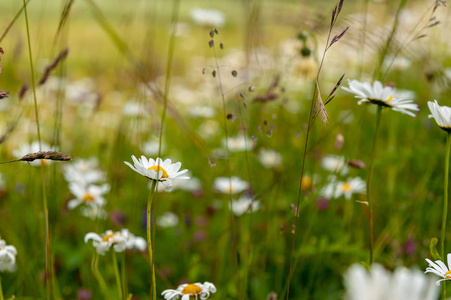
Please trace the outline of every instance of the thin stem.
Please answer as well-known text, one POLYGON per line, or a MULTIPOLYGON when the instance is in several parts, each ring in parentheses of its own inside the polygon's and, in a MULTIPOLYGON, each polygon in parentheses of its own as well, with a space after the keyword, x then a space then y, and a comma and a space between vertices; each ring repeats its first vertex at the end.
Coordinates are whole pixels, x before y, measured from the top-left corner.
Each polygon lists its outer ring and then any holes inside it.
MULTIPOLYGON (((4 31, 0 38, 0 43, 1 43, 8 33, 9 31, 12 27, 21 14, 24 9, 25 5, 23 5, 16 14, 13 19, 9 24, 5 30, 4 31)), ((32 0, 27 0, 26 3, 27 4, 32 0)))
POLYGON ((104 295, 105 299, 108 299, 109 297, 108 289, 107 287, 104 279, 98 268, 98 256, 96 253, 92 260, 91 267, 92 271, 99 284, 101 290, 104 295))
MULTIPOLYGON (((214 46, 213 49, 216 66, 217 73, 218 77, 218 83, 221 95, 223 107, 224 129, 225 137, 226 159, 227 168, 229 180, 229 186, 232 187, 232 181, 231 176, 232 176, 230 160, 230 153, 228 145, 227 115, 226 111, 225 96, 221 79, 221 74, 217 57, 216 50, 216 46, 214 46)), ((238 299, 241 300, 240 284, 240 279, 238 258, 237 241, 236 234, 235 221, 235 217, 233 211, 233 200, 231 190, 231 188, 229 194, 230 206, 230 210, 232 230, 233 240, 233 247, 236 271, 237 279, 237 291, 238 299)))
MULTIPOLYGON (((451 132, 448 132, 447 137, 446 148, 445 165, 444 188, 443 214, 442 218, 441 241, 441 258, 445 261, 445 236, 447 220, 448 204, 448 193, 449 171, 449 160, 451 144, 451 132)), ((446 299, 446 285, 443 285, 443 299, 446 299)))
MULTIPOLYGON (((41 172, 43 195, 43 203, 45 218, 46 239, 45 246, 45 267, 46 289, 46 298, 50 300, 50 294, 51 284, 54 280, 53 276, 53 272, 51 272, 51 256, 50 233, 47 200, 45 186, 45 181, 44 174, 43 165, 41 165, 41 172)), ((28 49, 30 65, 31 79, 31 83, 33 94, 35 115, 37 128, 37 133, 39 145, 39 151, 42 150, 40 129, 39 122, 39 118, 37 102, 35 82, 34 67, 32 55, 30 34, 27 10, 27 4, 25 0, 23 0, 23 8, 25 19, 27 34, 28 49)))
POLYGON ((381 114, 382 106, 378 106, 377 110, 376 121, 376 126, 373 139, 370 162, 369 171, 367 179, 367 199, 369 212, 369 216, 368 220, 369 224, 369 234, 370 248, 369 250, 370 254, 369 265, 372 265, 374 258, 374 224, 373 201, 371 198, 371 185, 373 173, 374 165, 374 159, 376 146, 376 142, 378 133, 380 126, 381 114))
POLYGON ((121 281, 120 277, 118 264, 116 252, 113 250, 112 252, 113 264, 116 281, 119 294, 119 299, 121 300, 125 299, 123 297, 121 281))
POLYGON ((127 298, 128 291, 127 286, 126 268, 125 256, 125 252, 123 256, 122 254, 121 262, 122 264, 121 273, 122 277, 123 293, 124 297, 127 298))
POLYGON ((39 122, 39 118, 38 111, 36 94, 35 81, 34 68, 32 55, 31 44, 28 19, 27 11, 26 2, 27 1, 23 0, 23 6, 25 18, 27 33, 28 48, 30 65, 31 79, 31 84, 33 92, 35 115, 37 126, 37 132, 39 144, 39 149, 41 152, 41 139, 39 122))
POLYGON ((381 73, 381 69, 384 62, 385 58, 388 53, 390 48, 397 29, 401 12, 402 12, 404 7, 406 4, 407 0, 401 0, 399 6, 397 10, 392 29, 382 50, 379 60, 378 64, 373 74, 373 79, 376 79, 380 77, 381 73))
POLYGON ((163 101, 163 109, 161 119, 158 154, 158 157, 161 157, 162 141, 164 130, 165 121, 167 112, 167 105, 170 85, 172 65, 175 46, 176 36, 176 25, 178 21, 179 10, 180 4, 180 0, 175 0, 173 7, 171 24, 172 30, 169 43, 168 57, 166 69, 165 84, 164 88, 163 101))
POLYGON ((309 137, 310 132, 313 121, 313 114, 315 99, 317 88, 317 81, 315 81, 315 85, 314 92, 311 103, 309 118, 308 128, 306 134, 306 138, 304 146, 304 150, 302 163, 301 174, 299 182, 298 196, 296 210, 296 218, 294 228, 293 238, 292 245, 290 261, 290 267, 288 276, 286 300, 290 299, 289 298, 289 293, 292 273, 294 268, 293 267, 293 263, 295 244, 297 229, 298 220, 299 214, 300 201, 302 193, 302 183, 303 179, 306 156, 308 149, 307 149, 309 137))
POLYGON ((2 288, 1 275, 0 277, 0 300, 4 300, 3 292, 2 288))
MULTIPOLYGON (((245 160, 249 181, 249 186, 251 193, 250 215, 249 222, 249 235, 247 247, 247 259, 248 261, 245 267, 243 294, 243 300, 245 300, 247 295, 247 285, 249 273, 252 261, 252 232, 253 214, 254 210, 253 209, 254 199, 253 190, 252 179, 249 161, 249 156, 247 146, 244 152, 245 152, 245 160)), ((242 128, 244 128, 244 133, 245 131, 244 137, 245 145, 249 144, 248 143, 247 131, 243 117, 241 109, 241 104, 238 99, 238 103, 239 115, 241 120, 242 128)))
POLYGON ((149 259, 151 270, 151 286, 150 290, 151 296, 153 300, 156 300, 156 286, 154 262, 152 243, 151 236, 151 211, 152 203, 154 195, 157 185, 158 180, 152 180, 151 186, 148 199, 147 206, 147 239, 149 255, 149 259))

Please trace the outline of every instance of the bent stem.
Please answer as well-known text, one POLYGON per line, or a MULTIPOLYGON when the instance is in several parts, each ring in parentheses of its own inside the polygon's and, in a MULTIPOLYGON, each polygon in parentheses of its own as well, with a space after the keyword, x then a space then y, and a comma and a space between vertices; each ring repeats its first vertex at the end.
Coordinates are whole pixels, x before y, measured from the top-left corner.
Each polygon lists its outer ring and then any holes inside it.
POLYGON ((374 166, 374 160, 376 144, 377 137, 380 125, 381 114, 382 106, 378 106, 377 110, 376 121, 376 126, 373 139, 370 162, 369 171, 367 179, 367 196, 369 215, 368 221, 369 223, 369 234, 370 248, 369 250, 370 254, 369 265, 372 265, 374 261, 374 219, 373 206, 373 202, 371 198, 371 185, 374 166))
MULTIPOLYGON (((442 218, 441 241, 441 256, 444 261, 445 258, 445 236, 447 219, 448 203, 448 193, 449 171, 449 160, 451 144, 451 132, 448 132, 447 137, 446 147, 445 166, 444 186, 444 190, 443 213, 442 218)), ((443 299, 446 299, 446 285, 443 285, 443 299)))
POLYGON ((152 297, 153 300, 156 300, 156 287, 155 272, 154 263, 153 252, 151 236, 151 210, 154 193, 156 189, 157 185, 157 180, 152 180, 152 182, 149 194, 147 205, 147 240, 149 255, 149 259, 151 270, 151 288, 150 290, 152 297))
POLYGON ((113 264, 116 281, 119 294, 119 299, 121 300, 125 299, 123 297, 122 290, 121 281, 120 277, 118 264, 116 252, 113 250, 112 252, 113 264))
POLYGON ((106 283, 103 277, 98 268, 98 256, 99 255, 95 254, 92 260, 91 265, 91 269, 96 279, 105 298, 106 299, 110 298, 109 297, 108 289, 106 285, 106 283))

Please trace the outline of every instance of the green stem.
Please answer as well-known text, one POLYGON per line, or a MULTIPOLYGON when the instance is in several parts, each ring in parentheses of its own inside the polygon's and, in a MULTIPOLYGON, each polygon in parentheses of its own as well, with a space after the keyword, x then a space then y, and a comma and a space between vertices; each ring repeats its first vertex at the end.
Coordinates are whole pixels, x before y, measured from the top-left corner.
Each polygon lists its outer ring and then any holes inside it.
POLYGON ((122 275, 123 292, 124 298, 127 298, 128 291, 127 286, 126 268, 125 257, 125 252, 124 255, 123 254, 121 260, 122 260, 121 277, 122 275))
MULTIPOLYGON (((53 273, 51 270, 51 256, 50 233, 48 211, 47 201, 45 187, 44 173, 43 166, 41 166, 42 187, 43 191, 43 202, 45 217, 46 238, 45 247, 45 262, 46 294, 46 298, 50 299, 51 282, 54 282, 53 273)), ((29 27, 28 17, 26 4, 27 4, 25 0, 23 0, 23 8, 25 19, 27 34, 28 49, 30 65, 31 79, 31 83, 33 94, 35 115, 37 128, 37 133, 39 145, 39 149, 41 152, 41 136, 39 122, 39 117, 38 110, 36 93, 34 67, 32 55, 30 34, 29 27)))
MULTIPOLYGON (((449 160, 451 144, 451 132, 448 132, 446 146, 445 167, 444 186, 444 190, 443 213, 442 218, 441 241, 441 256, 444 261, 445 259, 445 236, 447 220, 448 204, 448 193, 449 171, 449 160)), ((443 285, 443 299, 446 299, 446 285, 443 285)))
POLYGON ((153 300, 156 300, 156 286, 154 262, 152 243, 151 236, 151 210, 153 198, 157 185, 158 180, 152 180, 152 182, 149 194, 147 205, 147 239, 149 255, 149 259, 151 270, 151 289, 150 289, 152 297, 153 300))
POLYGON ((3 292, 2 288, 1 275, 0 277, 0 300, 4 300, 3 292))
POLYGON ((367 179, 367 197, 369 213, 369 230, 370 250, 369 248, 370 256, 369 265, 372 265, 374 261, 374 219, 373 206, 373 202, 371 198, 371 185, 373 173, 374 165, 374 160, 376 144, 377 137, 380 125, 381 115, 382 106, 378 106, 377 110, 376 121, 376 126, 373 138, 369 171, 367 179))
POLYGON ((96 254, 93 258, 91 265, 91 268, 94 275, 97 280, 101 290, 104 295, 104 299, 108 299, 109 297, 108 289, 106 285, 105 281, 98 268, 98 255, 96 254))
POLYGON ((115 275, 117 286, 119 294, 119 299, 121 300, 125 299, 123 298, 121 281, 120 277, 118 264, 116 252, 113 249, 112 254, 113 260, 113 264, 115 275))

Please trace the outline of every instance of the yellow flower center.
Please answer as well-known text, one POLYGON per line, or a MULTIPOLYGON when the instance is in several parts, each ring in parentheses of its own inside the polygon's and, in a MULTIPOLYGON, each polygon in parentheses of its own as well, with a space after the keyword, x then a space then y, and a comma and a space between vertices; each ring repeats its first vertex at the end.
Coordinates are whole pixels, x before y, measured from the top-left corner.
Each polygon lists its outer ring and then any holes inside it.
POLYGON ((183 294, 188 295, 186 294, 193 295, 197 295, 201 293, 202 291, 202 289, 198 286, 194 284, 189 284, 180 292, 183 294))
POLYGON ((348 183, 344 183, 342 186, 342 190, 345 191, 351 191, 351 185, 348 183))
POLYGON ((451 279, 451 269, 450 271, 446 272, 444 276, 448 279, 451 279))
POLYGON ((94 200, 94 197, 91 195, 87 193, 83 198, 83 201, 86 202, 90 202, 94 200))
POLYGON ((103 237, 102 241, 105 242, 107 242, 109 239, 110 238, 114 236, 114 233, 110 233, 112 234, 109 234, 103 237))
POLYGON ((388 102, 390 101, 393 100, 393 96, 391 94, 390 97, 385 101, 388 102))
POLYGON ((164 172, 163 173, 161 178, 169 178, 169 176, 167 172, 166 171, 165 169, 160 166, 154 166, 150 167, 146 170, 151 170, 151 169, 158 173, 160 171, 164 172))

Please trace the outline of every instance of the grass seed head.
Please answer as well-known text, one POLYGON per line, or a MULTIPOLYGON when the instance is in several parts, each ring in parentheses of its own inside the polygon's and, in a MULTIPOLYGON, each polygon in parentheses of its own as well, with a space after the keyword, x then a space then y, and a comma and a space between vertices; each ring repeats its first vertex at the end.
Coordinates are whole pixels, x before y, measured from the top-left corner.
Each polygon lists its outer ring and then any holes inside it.
POLYGON ((19 160, 21 161, 25 161, 30 162, 39 159, 44 159, 62 161, 70 161, 71 159, 70 155, 54 151, 38 151, 40 152, 30 153, 25 155, 19 160))

